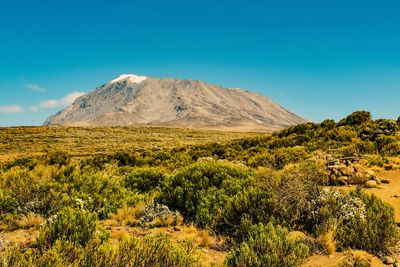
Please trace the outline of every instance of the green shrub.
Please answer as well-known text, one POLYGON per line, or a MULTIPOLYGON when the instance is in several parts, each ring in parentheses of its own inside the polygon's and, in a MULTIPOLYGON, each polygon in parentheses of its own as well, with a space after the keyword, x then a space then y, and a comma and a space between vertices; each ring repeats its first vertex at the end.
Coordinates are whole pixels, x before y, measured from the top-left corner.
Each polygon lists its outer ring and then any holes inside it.
POLYGON ((230 252, 225 260, 225 264, 228 266, 268 266, 275 267, 298 266, 305 260, 308 255, 309 250, 302 240, 298 239, 294 240, 289 237, 287 229, 278 226, 274 227, 271 223, 267 225, 260 224, 253 226, 248 237, 238 248, 234 249, 230 252))
POLYGON ((198 162, 177 171, 167 182, 162 190, 158 200, 173 209, 180 211, 187 221, 193 221, 200 227, 210 227, 224 233, 231 233, 234 228, 240 223, 241 216, 247 213, 252 213, 253 217, 257 217, 257 214, 265 214, 268 210, 259 205, 264 202, 268 202, 268 198, 263 198, 260 189, 255 188, 255 174, 248 168, 230 163, 212 162, 198 162))
POLYGON ((205 209, 203 205, 212 200, 217 202, 208 204, 215 204, 215 210, 220 209, 219 205, 225 206, 227 197, 234 195, 242 191, 244 187, 252 182, 253 173, 247 168, 229 163, 207 162, 199 162, 188 166, 179 170, 168 180, 163 188, 158 200, 167 205, 171 208, 179 210, 186 219, 195 220, 201 209, 205 209))
POLYGON ((43 251, 32 249, 23 250, 16 247, 0 255, 0 267, 6 267, 10 266, 23 267, 27 266, 34 267, 48 267, 81 266, 174 266, 178 267, 193 266, 200 266, 197 255, 188 248, 174 243, 167 236, 163 235, 151 236, 150 235, 143 237, 134 237, 120 241, 116 246, 102 242, 98 239, 92 239, 84 247, 72 241, 57 239, 51 248, 43 251))
POLYGON ((356 216, 352 217, 347 220, 342 220, 338 227, 336 237, 339 247, 343 249, 349 248, 365 250, 371 253, 387 253, 389 248, 395 244, 398 237, 398 232, 394 217, 394 211, 392 207, 384 202, 374 195, 369 195, 359 190, 355 190, 350 193, 350 196, 360 199, 365 205, 366 210, 364 217, 356 216))
POLYGON ((95 213, 91 213, 84 210, 67 208, 59 212, 55 215, 47 220, 40 230, 39 236, 37 241, 38 245, 42 250, 50 248, 57 240, 69 241, 79 245, 84 246, 95 236, 97 228, 97 216, 95 213))
POLYGON ((144 169, 139 169, 125 175, 124 182, 125 180, 125 186, 132 190, 136 190, 142 193, 149 192, 157 189, 161 184, 161 183, 165 181, 166 177, 163 170, 151 168, 142 168, 144 169))
POLYGON ((355 112, 354 112, 339 122, 339 126, 347 126, 345 125, 353 126, 360 125, 364 123, 372 121, 372 117, 370 112, 364 111, 357 111, 355 112))

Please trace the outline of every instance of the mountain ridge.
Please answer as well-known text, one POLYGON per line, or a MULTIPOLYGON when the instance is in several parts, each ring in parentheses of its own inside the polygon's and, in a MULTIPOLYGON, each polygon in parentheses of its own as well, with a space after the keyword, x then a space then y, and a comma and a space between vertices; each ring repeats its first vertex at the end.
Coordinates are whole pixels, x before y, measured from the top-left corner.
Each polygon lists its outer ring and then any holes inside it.
POLYGON ((72 104, 46 120, 44 125, 89 126, 141 126, 145 125, 152 126, 225 130, 236 131, 274 131, 293 125, 306 122, 303 118, 287 110, 268 98, 252 91, 233 88, 227 88, 197 80, 166 78, 156 78, 131 74, 124 74, 98 87, 94 90, 76 99, 72 104))

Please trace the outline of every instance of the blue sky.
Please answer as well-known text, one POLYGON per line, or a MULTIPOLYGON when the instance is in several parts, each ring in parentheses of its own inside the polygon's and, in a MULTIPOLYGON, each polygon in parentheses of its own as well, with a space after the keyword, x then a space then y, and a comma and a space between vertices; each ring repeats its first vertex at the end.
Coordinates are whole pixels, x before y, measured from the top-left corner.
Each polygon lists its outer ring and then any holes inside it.
POLYGON ((238 87, 253 90, 271 98, 285 107, 313 121, 320 121, 326 118, 338 119, 356 110, 365 109, 371 111, 375 117, 397 118, 400 114, 400 1, 396 0, 360 0, 246 1, 207 0, 199 1, 98 1, 2 0, 0 4, 0 126, 21 125, 39 125, 50 115, 56 112, 81 93, 89 91, 123 73, 130 73, 159 77, 172 77, 197 79, 229 87, 238 87))

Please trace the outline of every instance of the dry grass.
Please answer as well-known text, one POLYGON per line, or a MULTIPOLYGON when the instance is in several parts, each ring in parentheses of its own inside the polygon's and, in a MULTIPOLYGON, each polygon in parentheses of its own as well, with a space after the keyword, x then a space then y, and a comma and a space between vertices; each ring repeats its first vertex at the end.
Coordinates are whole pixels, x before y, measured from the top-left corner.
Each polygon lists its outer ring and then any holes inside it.
POLYGON ((199 231, 197 240, 198 244, 202 247, 208 247, 214 243, 215 243, 215 238, 206 230, 203 230, 199 231))
POLYGON ((336 251, 336 247, 335 234, 337 229, 337 225, 336 223, 332 223, 327 229, 324 233, 319 236, 319 240, 324 247, 328 255, 333 255, 336 251))
POLYGON ((129 233, 125 228, 121 228, 119 229, 115 229, 115 230, 111 232, 110 237, 114 239, 118 240, 118 241, 123 239, 129 237, 130 234, 129 233))
MULTIPOLYGON (((139 203, 134 207, 130 207, 126 205, 125 204, 122 208, 118 209, 116 213, 110 214, 110 220, 114 220, 119 226, 124 226, 126 225, 133 226, 137 225, 140 212, 144 206, 144 203, 139 203)), ((113 224, 112 221, 111 224, 113 224)))
POLYGON ((133 149, 147 149, 160 148, 185 147, 191 145, 196 145, 216 142, 218 143, 247 137, 261 135, 254 133, 240 133, 200 130, 186 129, 179 129, 147 127, 65 127, 22 127, 0 128, 0 163, 14 160, 18 158, 44 155, 49 152, 66 151, 73 156, 77 157, 104 154, 110 154, 120 150, 133 149))
POLYGON ((26 229, 34 228, 38 229, 45 221, 45 219, 40 215, 32 213, 28 213, 30 214, 24 215, 16 222, 16 223, 19 228, 26 229))
POLYGON ((177 226, 182 225, 183 221, 183 217, 180 215, 177 216, 173 215, 167 215, 169 216, 158 217, 156 218, 151 222, 147 224, 146 225, 146 226, 151 228, 158 227, 166 227, 177 226))

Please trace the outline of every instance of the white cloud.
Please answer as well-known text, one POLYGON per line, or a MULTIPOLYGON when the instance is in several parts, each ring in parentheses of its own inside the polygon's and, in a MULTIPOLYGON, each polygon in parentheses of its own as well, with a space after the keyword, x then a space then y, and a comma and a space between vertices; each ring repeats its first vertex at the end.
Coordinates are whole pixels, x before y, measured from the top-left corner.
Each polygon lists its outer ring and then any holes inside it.
POLYGON ((80 92, 76 91, 76 92, 71 93, 62 98, 60 101, 61 106, 67 106, 72 104, 75 100, 81 96, 87 94, 84 92, 80 92))
POLYGON ((24 108, 18 105, 10 105, 8 106, 0 106, 0 113, 11 114, 15 113, 19 113, 24 112, 24 108))
POLYGON ((26 84, 26 88, 36 92, 42 92, 46 91, 46 89, 36 84, 26 84))
POLYGON ((44 108, 62 108, 70 105, 79 97, 85 94, 84 92, 80 92, 76 91, 69 94, 60 99, 53 99, 42 101, 39 103, 39 107, 44 108))
POLYGON ((45 101, 41 101, 39 104, 40 107, 43 108, 54 108, 59 106, 59 104, 58 100, 47 100, 45 101))

